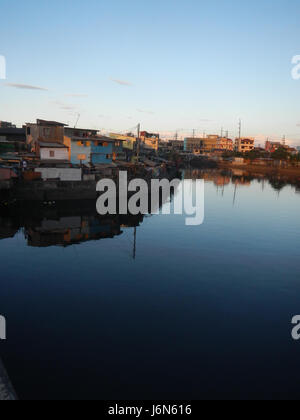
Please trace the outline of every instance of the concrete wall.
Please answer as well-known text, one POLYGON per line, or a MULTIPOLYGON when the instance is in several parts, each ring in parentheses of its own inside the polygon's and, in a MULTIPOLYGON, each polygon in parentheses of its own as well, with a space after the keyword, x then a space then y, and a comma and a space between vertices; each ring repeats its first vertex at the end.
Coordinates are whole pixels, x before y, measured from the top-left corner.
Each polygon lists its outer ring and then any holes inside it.
POLYGON ((82 170, 79 168, 37 168, 36 167, 35 172, 40 173, 43 180, 54 179, 59 179, 62 181, 81 181, 82 179, 82 170))
POLYGON ((51 180, 45 181, 25 182, 19 182, 11 192, 13 197, 18 200, 41 201, 48 201, 85 200, 96 200, 98 196, 96 189, 96 181, 67 181, 51 180))
POLYGON ((68 149, 66 148, 42 148, 44 147, 40 148, 40 156, 41 160, 63 160, 68 161, 69 159, 68 149), (54 156, 51 156, 51 152, 54 152, 54 156))

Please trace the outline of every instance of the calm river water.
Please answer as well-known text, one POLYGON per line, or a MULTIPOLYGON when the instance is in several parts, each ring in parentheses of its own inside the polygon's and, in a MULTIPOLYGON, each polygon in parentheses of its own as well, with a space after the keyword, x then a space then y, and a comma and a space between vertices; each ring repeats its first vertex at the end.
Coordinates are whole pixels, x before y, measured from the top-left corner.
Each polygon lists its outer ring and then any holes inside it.
POLYGON ((233 174, 223 174, 213 171, 203 173, 186 171, 185 177, 205 177, 205 223, 196 227, 185 227, 184 216, 168 216, 99 218, 94 212, 94 203, 73 204, 68 206, 26 207, 0 211, 0 240, 1 275, 0 313, 7 319, 7 341, 0 341, 0 355, 20 399, 165 399, 300 398, 300 342, 293 341, 291 319, 300 312, 300 190, 295 183, 280 179, 251 178, 238 171, 233 174))

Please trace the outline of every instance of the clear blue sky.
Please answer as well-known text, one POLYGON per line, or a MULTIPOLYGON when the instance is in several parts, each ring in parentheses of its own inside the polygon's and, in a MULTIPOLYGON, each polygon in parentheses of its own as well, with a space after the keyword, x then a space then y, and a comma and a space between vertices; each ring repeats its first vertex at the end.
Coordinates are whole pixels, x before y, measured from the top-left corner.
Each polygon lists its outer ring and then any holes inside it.
POLYGON ((284 133, 295 143, 300 144, 300 82, 291 78, 291 60, 294 55, 300 55, 300 0, 212 0, 208 1, 194 0, 152 0, 147 2, 142 0, 99 0, 29 1, 1 0, 0 53, 7 59, 7 80, 0 81, 0 119, 13 121, 19 124, 41 118, 58 120, 74 125, 77 113, 81 114, 79 126, 103 129, 126 130, 141 122, 144 129, 167 132, 181 129, 183 134, 194 128, 201 132, 218 133, 222 126, 233 136, 237 134, 238 119, 242 118, 245 135, 281 137, 284 133), (40 87, 48 90, 21 89, 14 85, 26 85, 40 87))

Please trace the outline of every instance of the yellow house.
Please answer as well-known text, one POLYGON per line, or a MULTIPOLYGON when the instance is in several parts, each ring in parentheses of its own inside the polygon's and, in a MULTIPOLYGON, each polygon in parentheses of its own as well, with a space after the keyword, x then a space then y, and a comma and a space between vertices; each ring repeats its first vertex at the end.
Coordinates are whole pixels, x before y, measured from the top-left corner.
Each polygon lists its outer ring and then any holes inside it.
POLYGON ((133 136, 129 135, 123 135, 114 133, 110 133, 109 136, 110 138, 123 141, 123 148, 126 149, 133 151, 135 147, 136 141, 137 143, 137 138, 133 136))

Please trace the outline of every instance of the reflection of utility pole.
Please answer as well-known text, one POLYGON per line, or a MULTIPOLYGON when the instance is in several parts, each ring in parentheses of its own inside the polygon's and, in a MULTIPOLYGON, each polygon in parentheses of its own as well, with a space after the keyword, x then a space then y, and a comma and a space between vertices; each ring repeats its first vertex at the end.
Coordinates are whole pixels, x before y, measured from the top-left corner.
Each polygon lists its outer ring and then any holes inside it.
POLYGON ((136 258, 136 237, 137 229, 135 226, 134 231, 134 241, 133 256, 134 261, 136 258))
POLYGON ((237 192, 237 184, 235 184, 234 196, 233 201, 233 207, 235 205, 237 192))

